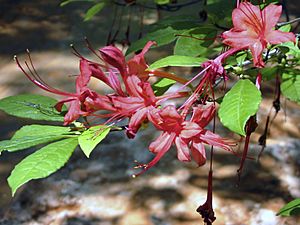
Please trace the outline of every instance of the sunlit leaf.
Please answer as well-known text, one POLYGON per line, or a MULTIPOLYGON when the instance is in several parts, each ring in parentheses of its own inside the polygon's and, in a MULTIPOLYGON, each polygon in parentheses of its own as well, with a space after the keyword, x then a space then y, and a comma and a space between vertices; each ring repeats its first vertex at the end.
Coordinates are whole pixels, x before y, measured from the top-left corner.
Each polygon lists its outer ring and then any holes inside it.
POLYGON ((261 93, 253 83, 249 80, 245 79, 246 80, 239 80, 232 88, 229 92, 227 92, 223 99, 219 109, 219 116, 221 121, 224 126, 228 128, 232 131, 245 137, 245 126, 247 121, 251 116, 255 115, 259 107, 261 100, 261 93))
POLYGON ((99 126, 94 126, 83 132, 78 138, 79 143, 80 147, 86 156, 89 158, 89 157, 91 153, 98 144, 107 136, 110 131, 111 127, 103 125, 97 125, 99 126))
POLYGON ((299 215, 300 213, 300 198, 298 198, 288 203, 280 209, 278 213, 276 214, 279 215, 284 216, 288 216, 299 215))
POLYGON ((149 66, 148 70, 154 70, 158 68, 161 68, 169 66, 173 66, 192 67, 200 67, 203 62, 207 60, 206 58, 198 57, 194 57, 177 55, 173 55, 161 59, 155 62, 149 66))
POLYGON ((71 132, 69 127, 54 126, 46 125, 28 125, 23 127, 15 133, 11 140, 0 141, 0 153, 5 150, 11 152, 17 151, 29 148, 37 145, 44 144, 62 139, 67 138, 74 134, 74 132, 71 132))
POLYGON ((281 90, 284 96, 293 101, 300 103, 300 74, 296 74, 291 72, 292 73, 283 73, 282 76, 281 90))
POLYGON ((160 96, 166 92, 172 85, 176 83, 176 81, 166 78, 163 78, 161 79, 152 85, 153 90, 156 95, 159 96, 160 96))
POLYGON ((48 145, 35 152, 24 159, 18 164, 15 167, 8 178, 8 183, 12 191, 12 195, 14 195, 17 189, 24 184, 31 180, 35 179, 44 178, 55 172, 62 167, 63 167, 70 157, 78 144, 77 138, 69 138, 48 145))
POLYGON ((27 94, 21 95, 11 96, 0 100, 0 109, 7 113, 7 114, 23 118, 27 118, 35 120, 60 121, 64 121, 64 117, 53 107, 57 102, 56 100, 49 97, 39 95, 27 94))

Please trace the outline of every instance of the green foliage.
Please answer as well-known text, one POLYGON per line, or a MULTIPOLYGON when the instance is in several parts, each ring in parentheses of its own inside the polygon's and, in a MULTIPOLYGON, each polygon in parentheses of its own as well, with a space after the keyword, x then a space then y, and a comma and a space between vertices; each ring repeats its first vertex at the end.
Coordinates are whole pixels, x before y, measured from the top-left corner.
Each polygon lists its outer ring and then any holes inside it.
POLYGON ((12 115, 18 117, 31 119, 36 120, 58 121, 62 122, 64 119, 63 115, 56 111, 54 107, 57 101, 49 97, 38 95, 28 94, 12 96, 0 100, 0 109, 7 113, 7 114, 12 115))
POLYGON ((261 93, 251 81, 247 79, 243 80, 240 80, 234 85, 230 91, 226 93, 220 106, 219 112, 219 116, 222 124, 228 128, 232 131, 245 137, 245 127, 246 123, 251 116, 255 115, 259 107, 261 100, 261 93))
POLYGON ((170 87, 176 83, 176 81, 166 78, 163 78, 159 80, 152 85, 153 90, 155 94, 155 95, 160 96, 164 94, 170 87))
POLYGON ((60 6, 62 7, 71 3, 78 2, 95 2, 95 0, 65 0, 61 2, 60 6))
POLYGON ((137 51, 143 48, 148 41, 154 41, 158 44, 155 47, 163 46, 171 43, 177 39, 177 34, 178 35, 182 34, 188 30, 198 26, 200 25, 198 18, 193 17, 189 16, 174 16, 172 17, 168 17, 148 27, 148 30, 147 35, 133 43, 132 44, 127 50, 127 54, 137 51))
POLYGON ((161 5, 170 3, 170 0, 155 0, 155 3, 161 5))
POLYGON ((213 43, 216 36, 217 32, 216 28, 211 26, 206 25, 202 25, 195 28, 193 28, 186 31, 181 34, 185 36, 179 36, 179 37, 176 42, 174 49, 174 54, 177 55, 193 56, 194 57, 201 55, 212 49, 207 48, 213 43))
POLYGON ((298 198, 288 203, 283 207, 281 208, 277 214, 277 215, 284 216, 289 216, 300 215, 300 198, 298 198))
POLYGON ((288 73, 283 73, 282 76, 281 90, 284 96, 293 101, 300 103, 300 71, 296 70, 288 73), (297 73, 293 73, 297 71, 299 73, 295 74, 297 73))
POLYGON ((82 150, 86 156, 88 159, 91 153, 98 144, 107 136, 111 129, 111 127, 103 125, 99 125, 90 128, 82 133, 78 138, 79 144, 82 150))
POLYGON ((149 66, 148 70, 154 70, 158 68, 161 68, 169 66, 173 66, 190 67, 200 67, 202 63, 206 60, 206 58, 198 57, 194 57, 177 55, 173 55, 161 59, 155 62, 149 66))
POLYGON ((33 179, 44 178, 55 172, 62 167, 67 162, 74 150, 78 144, 77 138, 68 138, 48 145, 30 155, 24 159, 18 164, 16 165, 11 174, 8 178, 8 183, 12 191, 12 195, 14 195, 17 189, 24 184, 33 179))
POLYGON ((262 79, 265 81, 267 81, 275 78, 279 71, 279 68, 277 67, 266 67, 261 69, 262 79))
POLYGON ((204 8, 207 10, 208 16, 210 20, 213 24, 217 24, 218 26, 229 27, 231 26, 231 15, 232 11, 235 7, 236 1, 213 0, 207 0, 207 6, 204 8))
POLYGON ((85 15, 84 20, 85 21, 87 21, 91 19, 105 7, 106 3, 105 2, 101 2, 99 3, 98 3, 94 5, 90 8, 88 10, 85 15))
POLYGON ((128 48, 127 53, 128 54, 142 49, 148 41, 155 41, 156 43, 155 47, 163 46, 172 42, 176 39, 176 34, 181 33, 183 32, 181 31, 179 31, 169 26, 161 29, 156 30, 152 32, 147 33, 147 35, 143 38, 135 42, 128 48))
POLYGON ((17 151, 25 149, 41 144, 45 144, 50 142, 59 140, 65 138, 70 137, 73 133, 71 132, 69 127, 52 126, 46 125, 29 125, 23 127, 15 133, 11 140, 8 140, 0 141, 0 153, 5 150, 11 152, 17 151))

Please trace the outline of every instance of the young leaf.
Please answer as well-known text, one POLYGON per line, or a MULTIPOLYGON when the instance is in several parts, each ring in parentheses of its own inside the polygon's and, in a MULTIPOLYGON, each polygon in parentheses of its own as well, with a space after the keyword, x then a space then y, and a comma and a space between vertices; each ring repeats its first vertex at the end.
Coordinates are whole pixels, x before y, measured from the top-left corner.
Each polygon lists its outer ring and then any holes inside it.
POLYGON ((54 107, 56 100, 49 97, 38 95, 28 94, 12 96, 0 100, 0 109, 10 115, 23 118, 27 118, 35 120, 58 121, 63 122, 64 118, 54 107))
POLYGON ((89 20, 96 14, 102 10, 106 4, 105 2, 102 2, 98 3, 90 8, 88 10, 86 13, 85 18, 84 16, 84 21, 88 21, 89 20))
POLYGON ((155 94, 155 95, 160 96, 166 92, 172 85, 176 83, 176 81, 166 78, 163 78, 153 84, 152 87, 155 94))
POLYGON ((291 73, 283 73, 282 76, 281 90, 284 96, 293 101, 300 103, 300 78, 299 74, 291 73))
POLYGON ((277 214, 277 215, 286 216, 299 215, 300 213, 300 198, 298 198, 288 203, 284 206, 281 208, 277 214))
POLYGON ((17 151, 25 149, 41 144, 43 144, 59 140, 65 138, 69 137, 75 133, 70 133, 70 128, 68 127, 55 126, 41 125, 29 125, 23 127, 15 133, 11 140, 8 140, 0 141, 0 153, 5 150, 11 152, 17 151))
POLYGON ((111 127, 110 127, 103 125, 98 125, 100 126, 95 126, 90 128, 82 133, 78 138, 79 143, 80 147, 86 156, 88 159, 91 153, 98 144, 107 136, 110 131, 111 127))
POLYGON ((219 116, 221 121, 224 126, 228 128, 232 131, 241 135, 244 136, 246 135, 244 129, 247 121, 251 116, 255 115, 259 107, 261 100, 261 93, 253 83, 249 80, 245 79, 246 80, 239 80, 232 88, 224 97, 219 109, 219 116))
POLYGON ((8 178, 8 183, 12 191, 12 197, 18 188, 22 185, 33 179, 44 178, 55 172, 62 167, 63 167, 70 157, 74 150, 78 144, 77 138, 70 138, 68 139, 62 140, 48 145, 30 155, 24 159, 18 164, 15 167, 8 178))
POLYGON ((200 67, 203 62, 206 61, 206 58, 198 57, 194 57, 177 55, 173 55, 161 59, 155 62, 149 66, 148 70, 155 70, 155 69, 169 66, 173 66, 192 67, 200 67))

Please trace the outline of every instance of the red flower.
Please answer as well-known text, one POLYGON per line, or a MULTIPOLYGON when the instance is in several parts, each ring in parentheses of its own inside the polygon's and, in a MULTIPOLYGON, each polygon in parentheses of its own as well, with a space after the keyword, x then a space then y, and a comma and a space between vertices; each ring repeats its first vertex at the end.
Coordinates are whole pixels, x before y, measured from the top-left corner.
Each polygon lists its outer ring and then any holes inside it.
POLYGON ((257 6, 253 5, 248 2, 243 2, 239 4, 238 8, 234 9, 232 15, 232 19, 234 27, 230 30, 223 33, 222 36, 224 38, 223 43, 228 45, 234 48, 241 49, 250 49, 253 56, 254 65, 257 67, 263 67, 264 63, 261 56, 263 51, 267 46, 267 44, 277 44, 290 41, 295 42, 295 35, 290 32, 284 32, 277 30, 273 30, 280 17, 282 9, 283 7, 272 4, 269 5, 262 10, 257 6))
POLYGON ((92 73, 87 60, 81 59, 80 62, 80 73, 76 79, 76 94, 73 94, 73 96, 62 100, 57 103, 54 107, 60 112, 64 103, 70 103, 69 109, 67 113, 64 118, 64 125, 70 124, 72 122, 77 119, 81 116, 86 116, 98 110, 110 110, 114 111, 115 110, 112 105, 109 98, 105 96, 100 95, 93 91, 88 88, 87 86, 90 80, 92 73))
POLYGON ((177 158, 181 161, 191 161, 191 155, 195 162, 200 166, 205 164, 206 158, 204 144, 213 145, 231 151, 230 147, 233 143, 203 128, 210 122, 214 115, 215 109, 213 105, 204 109, 196 106, 193 110, 193 115, 189 121, 185 121, 183 116, 178 113, 174 106, 169 105, 161 110, 157 109, 151 111, 149 118, 156 128, 163 131, 157 139, 150 144, 149 150, 157 155, 155 157, 149 164, 142 165, 143 169, 142 173, 156 164, 160 159, 170 148, 175 143, 177 150, 177 158))
POLYGON ((133 138, 143 122, 147 118, 149 114, 157 105, 158 100, 155 96, 150 83, 140 80, 137 76, 133 75, 126 77, 124 83, 126 83, 126 90, 129 95, 125 97, 121 96, 111 96, 111 98, 113 105, 116 109, 116 111, 113 116, 115 118, 129 117, 129 122, 127 130, 127 135, 129 138, 133 138))

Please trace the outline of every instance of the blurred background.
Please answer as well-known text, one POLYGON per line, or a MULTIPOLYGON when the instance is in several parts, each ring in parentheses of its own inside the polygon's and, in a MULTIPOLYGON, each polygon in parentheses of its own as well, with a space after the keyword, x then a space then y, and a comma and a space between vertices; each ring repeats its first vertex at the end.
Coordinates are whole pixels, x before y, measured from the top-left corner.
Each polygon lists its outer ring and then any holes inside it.
MULTIPOLYGON (((35 149, 13 154, 3 153, 0 158, 0 224, 15 225, 13 224, 102 225, 198 225, 202 223, 202 219, 196 211, 197 207, 206 201, 206 193, 208 166, 198 167, 193 163, 185 164, 176 160, 176 152, 173 148, 160 162, 157 166, 134 180, 130 175, 134 173, 135 159, 147 163, 154 156, 147 151, 149 143, 157 136, 151 128, 143 131, 133 140, 127 140, 122 133, 112 133, 92 154, 88 160, 79 150, 75 152, 68 164, 58 172, 43 180, 33 180, 19 190, 16 196, 12 198, 6 179, 15 164, 35 149)), ((17 55, 21 62, 25 60, 25 49, 30 49, 34 63, 39 73, 51 86, 70 91, 74 90, 74 75, 78 74, 78 59, 71 53, 70 44, 74 45, 86 57, 91 53, 85 48, 84 37, 87 37, 96 49, 105 45, 113 22, 113 15, 116 9, 108 7, 89 21, 83 22, 84 13, 91 5, 78 2, 60 7, 60 1, 46 0, 35 1, 23 0, 0 0, 0 98, 23 93, 35 93, 50 95, 28 81, 13 61, 13 56, 17 55)), ((259 161, 247 160, 242 179, 238 187, 236 171, 239 165, 239 158, 221 150, 217 150, 214 159, 214 207, 217 219, 214 224, 262 224, 266 225, 281 224, 300 225, 300 217, 279 217, 274 215, 284 204, 300 195, 300 107, 296 104, 282 99, 282 108, 272 125, 267 147, 259 161)), ((272 94, 265 94, 267 98, 263 101, 258 116, 260 124, 252 138, 250 153, 256 159, 261 147, 257 145, 257 140, 263 132, 267 115, 271 109, 273 98, 272 94)), ((0 111, 0 140, 8 139, 19 127, 33 122, 8 116, 0 111)), ((128 7, 119 8, 121 21, 118 42, 126 41, 126 32, 128 20, 128 7)), ((156 21, 158 17, 168 16, 170 12, 145 9, 143 22, 145 26, 156 21)), ((297 0, 286 0, 285 4, 290 20, 300 16, 299 4, 297 0)), ((152 62, 170 53, 171 48, 166 47, 150 50, 146 57, 148 61, 152 62)), ((140 34, 139 18, 132 16, 131 25, 131 39, 136 39, 140 34)), ((181 9, 184 14, 200 14, 203 2, 181 9)), ((196 70, 190 69, 171 68, 178 75, 187 76, 196 70)), ((218 125, 218 130, 224 137, 231 137, 227 130, 218 125)), ((264 85, 264 93, 270 93, 273 83, 264 85)), ((286 21, 286 16, 282 15, 282 21, 286 21)))

